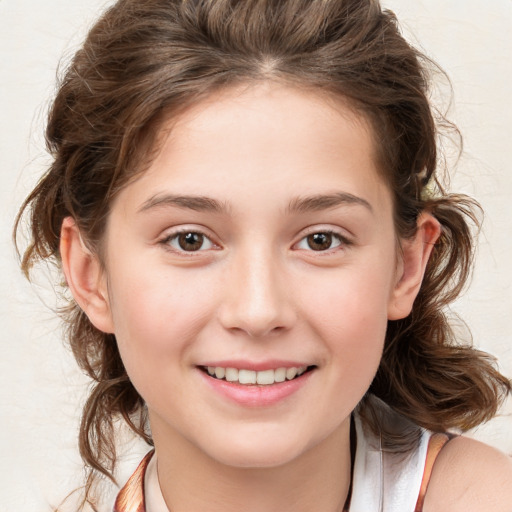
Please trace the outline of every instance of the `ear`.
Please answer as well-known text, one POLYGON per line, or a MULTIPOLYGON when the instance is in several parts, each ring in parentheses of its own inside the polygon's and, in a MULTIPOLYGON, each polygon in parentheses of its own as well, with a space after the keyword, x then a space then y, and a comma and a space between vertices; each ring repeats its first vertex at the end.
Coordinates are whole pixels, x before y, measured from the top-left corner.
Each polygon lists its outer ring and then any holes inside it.
POLYGON ((420 289, 428 260, 435 244, 441 233, 441 227, 438 221, 430 213, 422 213, 419 218, 417 224, 417 231, 413 238, 402 241, 401 246, 400 263, 398 267, 397 279, 388 306, 388 320, 396 320, 404 318, 411 312, 414 301, 420 289))
POLYGON ((62 223, 60 241, 60 252, 63 271, 69 288, 76 302, 86 314, 95 327, 106 333, 114 333, 108 294, 106 276, 97 255, 93 254, 84 244, 78 228, 73 218, 67 216, 62 223))

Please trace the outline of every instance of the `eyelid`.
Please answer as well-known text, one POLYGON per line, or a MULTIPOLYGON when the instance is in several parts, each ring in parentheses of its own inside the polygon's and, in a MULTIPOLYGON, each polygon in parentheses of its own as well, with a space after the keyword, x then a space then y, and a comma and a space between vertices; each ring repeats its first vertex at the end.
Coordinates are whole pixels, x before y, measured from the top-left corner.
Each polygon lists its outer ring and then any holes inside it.
POLYGON ((331 227, 324 227, 320 225, 318 226, 311 226, 301 233, 298 241, 293 244, 293 248, 295 248, 309 252, 315 253, 319 255, 332 253, 350 246, 354 243, 351 237, 347 236, 342 230, 331 227), (332 235, 332 236, 337 238, 340 242, 339 246, 321 251, 315 251, 312 249, 307 249, 297 248, 297 245, 311 235, 320 233, 332 235))
POLYGON ((193 225, 185 225, 166 230, 157 240, 157 244, 164 246, 165 249, 176 254, 189 257, 195 254, 207 252, 211 250, 217 250, 221 248, 220 244, 215 241, 214 236, 210 234, 209 230, 201 226, 193 225), (170 241, 177 238, 180 234, 196 233, 202 236, 210 242, 211 247, 204 249, 200 249, 196 251, 187 251, 177 248, 171 246, 170 241))

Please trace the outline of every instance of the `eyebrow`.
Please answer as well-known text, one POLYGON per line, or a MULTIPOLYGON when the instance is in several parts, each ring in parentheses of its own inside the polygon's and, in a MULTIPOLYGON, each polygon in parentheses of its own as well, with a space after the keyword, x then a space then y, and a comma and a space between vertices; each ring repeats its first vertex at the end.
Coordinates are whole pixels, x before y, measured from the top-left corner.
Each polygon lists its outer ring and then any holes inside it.
POLYGON ((360 205, 366 208, 373 213, 373 209, 371 205, 367 200, 349 193, 341 192, 317 195, 312 196, 300 197, 291 200, 287 208, 288 212, 305 213, 313 211, 319 211, 345 205, 360 205))
POLYGON ((203 196, 188 196, 168 194, 158 194, 146 200, 138 211, 143 212, 151 209, 170 206, 204 212, 223 213, 227 211, 228 209, 227 205, 214 199, 203 196))
MULTIPOLYGON (((158 194, 145 201, 138 211, 143 212, 156 208, 167 207, 175 207, 202 212, 224 213, 229 210, 227 203, 218 201, 212 198, 202 196, 163 194, 158 194)), ((329 194, 320 194, 311 196, 299 197, 292 199, 289 203, 286 211, 289 213, 305 213, 313 211, 320 211, 344 205, 361 205, 373 213, 373 208, 367 200, 349 193, 341 192, 329 194)))

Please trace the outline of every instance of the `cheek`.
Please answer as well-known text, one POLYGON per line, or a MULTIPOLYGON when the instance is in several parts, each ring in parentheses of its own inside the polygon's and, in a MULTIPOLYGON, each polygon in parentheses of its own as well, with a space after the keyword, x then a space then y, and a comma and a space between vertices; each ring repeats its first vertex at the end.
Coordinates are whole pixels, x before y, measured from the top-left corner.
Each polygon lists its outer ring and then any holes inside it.
POLYGON ((127 334, 135 341, 152 334, 156 341, 167 333, 170 339, 176 336, 177 331, 181 333, 180 337, 187 337, 187 330, 193 332, 202 321, 206 310, 212 306, 211 299, 212 279, 200 272, 182 272, 158 261, 145 261, 138 263, 130 260, 126 263, 118 265, 110 274, 109 289, 114 323, 117 335, 127 334))
POLYGON ((144 272, 132 273, 119 268, 111 276, 109 291, 115 333, 120 352, 127 371, 134 383, 158 372, 166 372, 170 367, 187 363, 187 352, 211 315, 213 304, 209 286, 199 287, 199 283, 188 276, 173 275, 147 267, 144 272))
POLYGON ((381 359, 387 325, 387 310, 390 286, 390 277, 378 270, 373 272, 368 270, 359 272, 353 268, 338 272, 307 288, 311 290, 302 298, 302 311, 308 322, 315 330, 318 337, 323 340, 333 364, 339 368, 335 375, 363 382, 369 385, 381 359))
POLYGON ((310 318, 312 322, 326 329, 331 328, 333 332, 342 331, 338 333, 371 331, 375 329, 381 330, 387 324, 387 310, 391 288, 389 277, 377 270, 373 272, 366 269, 359 271, 353 267, 324 276, 320 279, 316 277, 308 283, 308 277, 304 276, 302 281, 304 293, 302 293, 301 308, 310 318))

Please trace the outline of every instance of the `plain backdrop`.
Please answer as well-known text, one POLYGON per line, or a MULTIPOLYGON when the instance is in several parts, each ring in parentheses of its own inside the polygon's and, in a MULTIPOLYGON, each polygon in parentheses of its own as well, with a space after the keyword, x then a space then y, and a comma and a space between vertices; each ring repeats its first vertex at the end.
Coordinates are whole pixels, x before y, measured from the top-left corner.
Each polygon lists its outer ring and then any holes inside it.
MULTIPOLYGON (((82 470, 76 447, 78 417, 87 382, 80 376, 72 358, 64 348, 59 325, 52 310, 56 302, 51 286, 44 274, 38 275, 34 284, 28 284, 19 271, 11 239, 13 219, 21 202, 43 171, 48 161, 44 151, 43 130, 45 114, 54 90, 57 65, 67 63, 95 17, 108 2, 101 0, 0 0, 0 207, 2 213, 0 227, 0 311, 2 327, 0 361, 0 511, 46 511, 81 483, 82 470)), ((453 175, 452 188, 475 196, 482 204, 486 213, 472 285, 454 308, 467 322, 473 333, 475 344, 497 356, 503 372, 512 377, 512 226, 510 197, 512 193, 512 104, 510 97, 512 78, 512 0, 388 0, 383 3, 395 10, 408 38, 435 59, 449 73, 454 91, 450 114, 464 135, 464 153, 453 175)), ((512 454, 512 411, 510 403, 497 418, 471 434, 512 454)), ((136 443, 124 459, 120 472, 121 479, 128 475, 146 447, 136 443)), ((444 106, 450 103, 445 95, 444 106)))

